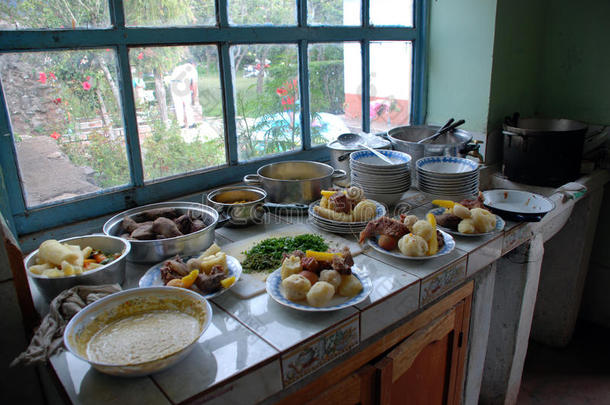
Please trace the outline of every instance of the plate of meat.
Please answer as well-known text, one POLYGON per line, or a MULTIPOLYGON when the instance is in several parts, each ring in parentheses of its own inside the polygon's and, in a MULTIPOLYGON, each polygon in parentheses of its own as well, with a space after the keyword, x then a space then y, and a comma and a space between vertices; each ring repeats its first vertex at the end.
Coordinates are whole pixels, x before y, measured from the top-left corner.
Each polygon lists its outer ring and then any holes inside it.
POLYGON ((368 239, 368 244, 374 249, 386 255, 402 259, 421 260, 431 259, 448 254, 455 248, 455 242, 452 236, 445 232, 437 229, 434 215, 428 215, 426 219, 420 219, 413 215, 402 215, 400 219, 385 217, 369 222, 365 230, 360 233, 360 244, 368 239))
POLYGON ((455 235, 464 236, 481 236, 493 234, 502 231, 505 226, 505 221, 499 216, 486 209, 483 204, 483 195, 479 194, 479 198, 462 200, 458 203, 450 200, 433 200, 432 203, 439 206, 428 213, 434 215, 439 228, 455 235))
POLYGON ((139 280, 139 287, 162 286, 168 285, 188 288, 201 294, 207 299, 213 298, 221 294, 233 286, 240 278, 242 271, 241 263, 234 257, 219 251, 215 254, 204 256, 177 256, 159 263, 151 267, 139 280), (182 280, 191 275, 192 280, 188 286, 179 285, 182 280), (193 274, 193 269, 199 269, 198 273, 193 274), (206 263, 201 263, 202 259, 206 259, 206 263))

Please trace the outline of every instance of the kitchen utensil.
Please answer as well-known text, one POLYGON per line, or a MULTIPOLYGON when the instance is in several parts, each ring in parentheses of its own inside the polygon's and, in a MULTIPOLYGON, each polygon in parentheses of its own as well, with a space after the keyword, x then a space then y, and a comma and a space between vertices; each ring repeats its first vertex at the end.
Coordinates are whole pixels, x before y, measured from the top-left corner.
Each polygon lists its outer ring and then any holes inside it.
POLYGON ((490 209, 491 211, 500 215, 506 219, 522 222, 539 222, 546 214, 554 209, 555 203, 551 200, 538 194, 525 191, 516 190, 493 189, 495 190, 488 190, 483 192, 484 200, 484 205, 490 209))
MULTIPOLYGON (((110 375, 131 377, 147 375, 166 369, 182 359, 194 348, 199 339, 210 325, 212 318, 212 309, 208 301, 198 293, 184 288, 168 287, 148 287, 131 289, 112 294, 90 304, 76 314, 66 326, 63 337, 65 347, 78 358, 89 363, 93 367, 99 371, 110 375), (95 333, 112 322, 129 316, 159 310, 178 310, 192 316, 199 321, 199 332, 197 337, 188 345, 167 356, 151 361, 124 365, 101 363, 90 360, 87 354, 88 342, 95 333)), ((172 333, 164 329, 162 324, 158 333, 172 333)))
MULTIPOLYGON (((130 253, 131 245, 129 241, 118 237, 99 234, 93 235, 80 236, 64 239, 58 242, 80 246, 82 249, 88 246, 95 250, 99 250, 107 254, 122 253, 118 258, 107 264, 92 270, 76 275, 57 277, 48 277, 32 273, 27 271, 28 276, 37 287, 41 294, 49 301, 56 297, 59 293, 69 288, 80 285, 122 284, 125 278, 126 258, 130 253)), ((24 264, 26 269, 35 264, 38 253, 38 249, 28 255, 24 260, 24 264)))
POLYGON ((244 176, 243 181, 249 185, 261 185, 266 192, 268 200, 273 203, 299 203, 308 204, 320 198, 322 190, 331 188, 334 180, 344 178, 347 174, 342 170, 337 170, 327 164, 310 161, 284 161, 265 165, 258 169, 256 174, 251 174, 244 176))
POLYGON ((202 204, 189 202, 164 202, 162 203, 150 204, 125 211, 110 218, 103 226, 103 231, 106 235, 119 236, 123 233, 121 224, 123 219, 127 217, 136 217, 141 213, 148 210, 160 208, 175 208, 181 214, 189 213, 192 217, 201 219, 206 225, 204 229, 185 235, 171 238, 152 240, 131 240, 131 252, 126 259, 133 262, 155 263, 176 254, 193 255, 203 251, 213 243, 215 238, 215 228, 225 225, 227 220, 219 221, 219 214, 215 209, 202 204))
POLYGON ((460 120, 456 122, 440 129, 436 133, 431 136, 418 141, 419 144, 427 142, 430 142, 435 139, 439 136, 447 132, 451 131, 461 125, 465 123, 465 120, 460 120))
POLYGON ((347 134, 342 134, 338 136, 337 140, 343 145, 349 147, 353 146, 363 148, 368 150, 380 159, 384 161, 389 164, 393 164, 393 162, 381 153, 372 148, 367 145, 362 137, 357 134, 349 133, 345 133, 347 134))
POLYGON ((418 141, 417 143, 421 143, 427 140, 433 139, 437 137, 439 135, 443 133, 444 133, 445 128, 446 128, 454 122, 454 118, 451 118, 441 127, 432 135, 431 136, 418 141))
MULTIPOLYGON (((473 234, 462 233, 456 230, 444 227, 437 224, 438 228, 450 234, 459 236, 472 237, 485 236, 494 234, 503 230, 505 226, 505 221, 498 215, 496 215, 496 226, 492 231, 483 233, 471 233, 473 234)), ((436 207, 428 212, 436 216, 442 215, 445 211, 445 209, 441 207, 436 207)))
POLYGON ((455 247, 455 242, 452 236, 443 230, 439 230, 443 237, 444 244, 442 248, 435 254, 430 256, 408 256, 401 253, 397 247, 395 250, 389 251, 384 249, 379 246, 376 239, 370 238, 367 241, 370 246, 375 250, 379 252, 384 255, 393 257, 401 259, 418 260, 426 260, 435 258, 446 255, 452 251, 455 247))
POLYGON ((507 119, 503 126, 504 141, 503 172, 508 179, 526 184, 556 187, 576 179, 579 175, 585 134, 587 130, 587 125, 581 122, 565 119, 519 118, 517 115, 516 120, 507 119))

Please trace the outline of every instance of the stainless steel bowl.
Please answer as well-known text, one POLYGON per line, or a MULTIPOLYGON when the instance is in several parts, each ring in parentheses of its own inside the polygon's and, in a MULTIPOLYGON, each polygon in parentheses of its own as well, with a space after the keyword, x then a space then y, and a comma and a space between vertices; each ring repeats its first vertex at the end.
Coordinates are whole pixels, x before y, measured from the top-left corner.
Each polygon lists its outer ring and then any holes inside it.
MULTIPOLYGON (((88 246, 109 254, 118 253, 122 255, 108 264, 84 273, 77 275, 50 278, 27 271, 29 277, 37 287, 46 300, 50 301, 64 290, 79 285, 122 284, 125 278, 126 257, 129 255, 131 248, 130 242, 118 237, 103 235, 93 235, 81 236, 60 240, 59 243, 66 243, 84 248, 88 246)), ((38 249, 28 255, 24 260, 26 269, 35 264, 38 252, 38 249)))
POLYGON ((175 208, 182 214, 190 213, 192 217, 200 218, 207 227, 199 231, 189 234, 172 238, 153 240, 131 240, 131 253, 126 259, 133 262, 156 263, 176 254, 189 255, 194 255, 206 249, 215 241, 215 229, 218 224, 219 215, 215 209, 202 204, 189 202, 164 202, 138 207, 125 211, 110 218, 103 226, 103 232, 107 235, 118 236, 122 234, 121 222, 124 218, 136 216, 144 211, 160 208, 175 208))
POLYGON ((261 188, 250 186, 232 186, 218 189, 211 192, 207 195, 207 201, 210 206, 217 210, 220 215, 225 215, 228 219, 228 225, 235 226, 243 226, 261 222, 265 213, 264 203, 267 193, 261 188), (239 201, 247 201, 240 204, 239 201))
MULTIPOLYGON (((157 372, 169 367, 184 358, 195 346, 199 339, 210 325, 212 318, 212 309, 208 301, 198 293, 186 289, 171 287, 148 287, 127 290, 107 296, 89 305, 75 315, 66 326, 63 337, 66 348, 77 357, 88 362, 96 369, 107 374, 132 377, 145 375, 157 372), (199 321, 200 331, 199 336, 188 345, 167 356, 147 362, 120 365, 95 362, 88 359, 87 352, 87 346, 93 335, 112 322, 129 316, 157 310, 178 310, 194 317, 199 321)), ((172 333, 160 329, 159 333, 172 333)))

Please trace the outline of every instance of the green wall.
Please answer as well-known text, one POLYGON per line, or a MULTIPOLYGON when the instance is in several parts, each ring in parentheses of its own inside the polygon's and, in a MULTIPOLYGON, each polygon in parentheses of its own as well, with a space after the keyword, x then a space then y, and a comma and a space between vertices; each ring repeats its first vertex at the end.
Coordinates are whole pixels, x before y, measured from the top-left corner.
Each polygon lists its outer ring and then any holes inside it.
POLYGON ((462 128, 477 132, 486 132, 489 101, 496 8, 496 0, 430 0, 430 22, 428 64, 428 96, 427 123, 444 123, 448 118, 465 119, 466 123, 462 128))

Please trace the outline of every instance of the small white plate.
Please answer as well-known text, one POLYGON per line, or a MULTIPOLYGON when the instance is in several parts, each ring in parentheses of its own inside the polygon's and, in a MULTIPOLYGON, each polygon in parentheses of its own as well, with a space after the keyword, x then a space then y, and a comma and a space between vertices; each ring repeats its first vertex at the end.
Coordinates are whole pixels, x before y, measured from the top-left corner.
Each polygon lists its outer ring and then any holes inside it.
POLYGON ((281 283, 281 268, 276 270, 268 276, 266 283, 267 293, 277 302, 282 305, 298 310, 312 312, 325 312, 338 310, 350 307, 359 303, 366 299, 372 290, 372 283, 370 278, 362 272, 359 271, 356 267, 352 267, 352 274, 358 278, 363 287, 360 293, 353 297, 349 298, 340 296, 336 293, 327 306, 323 307, 314 307, 309 305, 305 300, 297 302, 289 300, 285 297, 281 283))
POLYGON ((455 247, 455 242, 452 236, 444 231, 439 229, 439 230, 443 237, 444 242, 444 246, 434 255, 430 256, 407 256, 403 254, 397 249, 390 251, 384 249, 380 247, 375 239, 368 239, 368 244, 376 250, 383 254, 401 259, 418 260, 426 260, 431 259, 445 255, 451 252, 455 247))
MULTIPOLYGON (((214 293, 208 294, 204 294, 197 290, 201 295, 207 299, 213 298, 223 293, 235 285, 241 276, 242 272, 242 267, 239 261, 235 257, 227 255, 227 261, 228 273, 227 278, 235 275, 235 282, 228 288, 224 288, 214 293)), ((139 280, 139 287, 164 286, 160 271, 166 261, 172 258, 163 261, 155 265, 148 270, 146 272, 139 280)), ((187 256, 182 258, 185 262, 192 258, 197 258, 199 255, 187 256)))
MULTIPOLYGON (((505 226, 505 222, 500 216, 496 215, 496 226, 492 231, 484 233, 465 234, 455 230, 438 225, 437 224, 438 228, 451 234, 459 236, 474 237, 490 235, 494 234, 503 230, 505 226)), ((436 216, 443 214, 445 209, 441 207, 436 207, 428 212, 436 216)))

